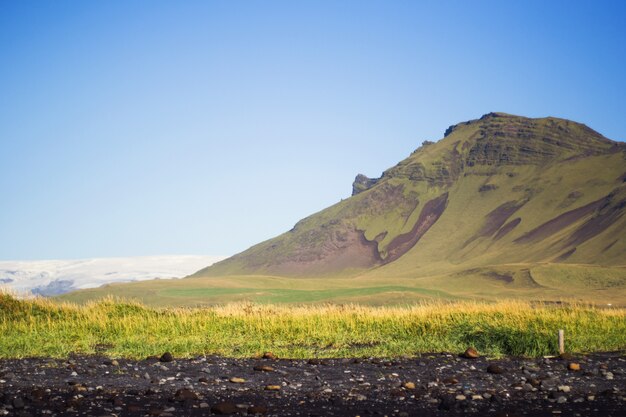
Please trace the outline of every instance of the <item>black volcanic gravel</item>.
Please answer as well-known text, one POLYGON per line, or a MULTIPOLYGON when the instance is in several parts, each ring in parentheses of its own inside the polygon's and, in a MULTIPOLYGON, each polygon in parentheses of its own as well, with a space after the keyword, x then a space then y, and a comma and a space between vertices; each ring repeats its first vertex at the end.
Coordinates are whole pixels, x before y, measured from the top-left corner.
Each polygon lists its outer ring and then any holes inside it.
POLYGON ((121 359, 113 360, 98 356, 78 356, 65 360, 41 359, 0 360, 0 415, 36 416, 175 416, 194 415, 343 416, 514 416, 626 416, 626 355, 617 353, 594 354, 582 357, 541 359, 509 358, 494 360, 484 358, 468 359, 445 353, 393 360, 369 359, 356 360, 340 359, 326 360, 234 359, 218 357, 200 357, 193 359, 172 358, 172 362, 163 362, 157 357, 139 361, 121 359), (573 362, 580 365, 580 370, 572 371, 567 368, 573 362))

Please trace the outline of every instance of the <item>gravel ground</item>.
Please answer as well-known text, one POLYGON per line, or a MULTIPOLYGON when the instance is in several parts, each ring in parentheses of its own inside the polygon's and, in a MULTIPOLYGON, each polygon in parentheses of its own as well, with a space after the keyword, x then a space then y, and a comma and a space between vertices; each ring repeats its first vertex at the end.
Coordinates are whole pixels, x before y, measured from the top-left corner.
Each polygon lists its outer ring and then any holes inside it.
POLYGON ((389 360, 379 359, 281 360, 268 353, 263 358, 237 359, 210 356, 191 359, 177 359, 166 353, 162 356, 140 360, 112 359, 100 356, 75 356, 67 360, 45 359, 0 360, 0 415, 143 416, 223 415, 314 416, 457 416, 461 415, 530 416, 626 416, 626 356, 622 353, 604 353, 577 357, 528 359, 520 358, 489 359, 482 357, 471 359, 444 353, 389 360))

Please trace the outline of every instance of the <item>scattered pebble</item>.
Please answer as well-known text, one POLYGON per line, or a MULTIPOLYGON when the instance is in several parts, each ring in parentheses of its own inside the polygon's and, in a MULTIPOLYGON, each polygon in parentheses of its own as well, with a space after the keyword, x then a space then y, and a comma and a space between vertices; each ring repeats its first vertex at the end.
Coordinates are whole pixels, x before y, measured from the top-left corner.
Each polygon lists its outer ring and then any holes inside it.
POLYGON ((468 361, 450 352, 415 358, 294 360, 276 359, 272 362, 262 362, 259 357, 248 359, 201 357, 160 362, 160 357, 137 361, 125 359, 115 362, 100 357, 74 356, 69 360, 32 359, 26 360, 0 360, 0 415, 96 415, 138 415, 156 417, 187 415, 270 415, 290 416, 373 415, 396 417, 407 415, 440 416, 473 416, 494 415, 501 410, 524 410, 509 417, 559 415, 578 417, 621 417, 626 399, 626 357, 619 353, 586 355, 576 360, 585 371, 572 372, 568 362, 552 358, 502 358, 493 362, 481 356, 468 361))
POLYGON ((260 365, 262 366, 255 366, 253 369, 256 371, 269 372, 273 372, 274 370, 274 368, 270 366, 264 365, 260 365))
POLYGON ((480 357, 480 355, 476 349, 472 347, 468 347, 465 351, 461 356, 468 359, 476 359, 480 357))
POLYGON ((571 371, 579 371, 580 369, 580 364, 573 362, 572 362, 568 364, 568 369, 571 371))
POLYGON ((211 412, 215 414, 227 415, 234 414, 238 413, 239 411, 237 405, 231 402, 220 402, 211 407, 211 412))
POLYGON ((502 374, 504 373, 504 369, 500 366, 496 364, 490 364, 487 368, 487 372, 491 374, 502 374))

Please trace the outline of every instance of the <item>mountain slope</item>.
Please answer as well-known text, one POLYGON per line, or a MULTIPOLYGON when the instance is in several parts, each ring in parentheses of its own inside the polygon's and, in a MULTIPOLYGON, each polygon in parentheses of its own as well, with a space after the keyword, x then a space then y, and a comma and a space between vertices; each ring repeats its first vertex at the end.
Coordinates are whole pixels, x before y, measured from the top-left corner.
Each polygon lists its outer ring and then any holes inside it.
POLYGON ((500 113, 490 113, 478 119, 451 126, 438 143, 426 143, 397 165, 384 172, 380 179, 371 179, 361 175, 354 180, 352 197, 298 222, 292 230, 196 273, 194 277, 251 274, 290 276, 365 276, 427 277, 479 272, 505 281, 509 279, 532 285, 525 265, 547 263, 617 266, 626 264, 626 145, 606 138, 582 124, 555 118, 532 119, 500 113))

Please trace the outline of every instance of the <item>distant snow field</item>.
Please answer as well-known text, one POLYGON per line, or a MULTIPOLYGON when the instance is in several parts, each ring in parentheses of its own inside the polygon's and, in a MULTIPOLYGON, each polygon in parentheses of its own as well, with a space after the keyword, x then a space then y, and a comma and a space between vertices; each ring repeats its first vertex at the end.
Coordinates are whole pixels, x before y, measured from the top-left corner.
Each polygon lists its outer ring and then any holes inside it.
POLYGON ((91 288, 113 283, 137 281, 159 278, 180 278, 191 274, 224 258, 216 256, 173 255, 153 256, 85 259, 73 260, 13 261, 0 261, 0 287, 8 288, 20 294, 34 294, 48 296, 57 295, 78 289, 91 288))

